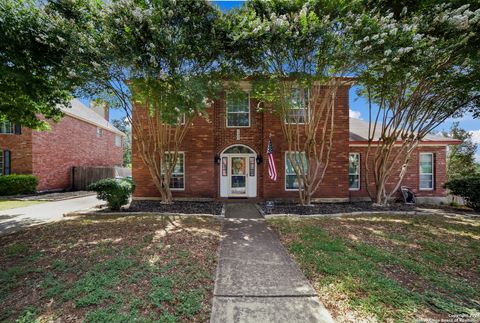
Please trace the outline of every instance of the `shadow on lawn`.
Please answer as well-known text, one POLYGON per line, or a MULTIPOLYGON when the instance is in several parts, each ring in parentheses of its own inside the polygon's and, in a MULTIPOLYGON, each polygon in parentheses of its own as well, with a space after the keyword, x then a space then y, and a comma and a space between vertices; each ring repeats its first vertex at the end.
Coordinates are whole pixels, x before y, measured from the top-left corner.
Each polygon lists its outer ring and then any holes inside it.
POLYGON ((97 216, 39 226, 5 236, 0 236, 0 321, 13 321, 17 319, 28 321, 40 320, 107 321, 130 321, 134 319, 148 321, 204 321, 209 319, 210 305, 216 261, 216 252, 219 240, 219 222, 211 218, 189 218, 141 216, 127 217, 97 216), (166 231, 169 225, 174 227, 166 231))
POLYGON ((453 217, 431 216, 348 216, 350 217, 310 219, 277 219, 269 221, 280 234, 282 239, 316 287, 320 296, 339 321, 352 315, 358 319, 363 318, 385 321, 401 321, 408 322, 420 318, 449 318, 449 315, 466 314, 477 315, 480 311, 480 274, 478 270, 480 263, 480 221, 453 217))

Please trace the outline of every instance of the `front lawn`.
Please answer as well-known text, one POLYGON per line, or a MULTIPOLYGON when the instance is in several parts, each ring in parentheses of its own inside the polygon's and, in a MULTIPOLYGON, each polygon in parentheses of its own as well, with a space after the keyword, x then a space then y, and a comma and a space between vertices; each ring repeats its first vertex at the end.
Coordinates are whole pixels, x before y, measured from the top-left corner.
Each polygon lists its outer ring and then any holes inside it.
POLYGON ((337 321, 351 322, 364 321, 411 322, 415 320, 442 319, 464 319, 463 321, 477 321, 480 317, 480 219, 470 219, 458 217, 424 216, 386 216, 349 216, 334 218, 279 218, 269 220, 269 224, 280 234, 281 239, 315 287, 321 299, 337 321))
POLYGON ((0 321, 12 322, 16 320, 21 322, 46 321, 128 322, 135 320, 139 322, 209 321, 219 239, 220 223, 212 218, 134 216, 128 217, 96 217, 65 221, 36 227, 0 238, 0 321))
POLYGON ((33 201, 13 200, 0 200, 0 211, 11 209, 15 208, 24 207, 41 203, 46 203, 43 201, 33 201))

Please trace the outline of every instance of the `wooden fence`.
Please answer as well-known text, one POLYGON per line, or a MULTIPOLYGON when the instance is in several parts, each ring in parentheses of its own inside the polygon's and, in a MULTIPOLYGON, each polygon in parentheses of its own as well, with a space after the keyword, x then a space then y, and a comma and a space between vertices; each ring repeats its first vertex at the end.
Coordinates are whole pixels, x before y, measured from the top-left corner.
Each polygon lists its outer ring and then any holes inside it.
POLYGON ((77 191, 82 190, 87 190, 88 185, 97 181, 101 179, 110 178, 123 177, 127 177, 131 176, 131 169, 124 167, 100 167, 80 166, 78 167, 73 167, 72 174, 72 189, 77 191))

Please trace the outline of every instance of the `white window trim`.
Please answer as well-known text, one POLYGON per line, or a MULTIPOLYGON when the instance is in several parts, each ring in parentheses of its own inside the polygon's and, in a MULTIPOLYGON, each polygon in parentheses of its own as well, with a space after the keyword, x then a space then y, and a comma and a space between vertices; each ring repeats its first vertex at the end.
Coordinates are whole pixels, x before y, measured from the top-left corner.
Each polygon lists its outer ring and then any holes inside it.
MULTIPOLYGON (((228 114, 229 116, 228 107, 228 93, 226 93, 225 98, 225 116, 226 128, 250 128, 251 126, 251 106, 250 102, 251 98, 250 97, 250 93, 246 93, 248 97, 248 126, 229 126, 228 123, 228 114)), ((244 112, 231 112, 234 113, 246 113, 244 112)))
POLYGON ((419 181, 418 186, 420 191, 433 191, 435 187, 435 166, 434 153, 428 152, 423 152, 419 153, 419 165, 418 163, 419 170, 418 179, 419 181), (422 173, 421 170, 421 155, 431 155, 432 173, 422 173), (432 187, 430 188, 422 188, 421 185, 421 175, 431 175, 432 177, 432 187))
MULTIPOLYGON (((180 155, 183 155, 183 176, 183 188, 170 188, 171 191, 185 191, 186 183, 186 179, 185 172, 186 174, 185 163, 185 152, 183 151, 178 151, 179 156, 180 155)), ((167 151, 169 152, 165 152, 165 154, 172 154, 175 152, 167 151)), ((173 171, 171 175, 174 175, 173 171)), ((163 171, 163 168, 162 169, 163 171)))
MULTIPOLYGON (((287 175, 290 176, 296 175, 296 173, 292 174, 287 174, 287 165, 288 153, 289 153, 288 151, 284 153, 284 190, 287 191, 294 191, 299 192, 297 191, 301 188, 287 188, 287 175)), ((301 153, 305 154, 305 152, 291 152, 294 153, 301 153)))
POLYGON ((10 123, 11 128, 11 132, 0 132, 0 135, 15 135, 16 130, 15 129, 15 124, 7 120, 3 120, 5 121, 0 121, 0 123, 6 122, 10 123))
MULTIPOLYGON (((303 125, 309 122, 310 116, 309 118, 310 108, 309 110, 310 102, 310 89, 308 88, 306 88, 308 96, 307 105, 304 110, 305 110, 305 122, 290 122, 288 121, 290 116, 289 115, 285 117, 285 121, 284 119, 285 124, 303 125)), ((299 108, 295 109, 291 109, 294 110, 302 110, 299 108)), ((291 89, 299 89, 296 87, 294 88, 291 89)))
POLYGON ((115 147, 117 147, 121 148, 122 147, 123 139, 122 141, 122 136, 117 134, 115 136, 115 147), (119 139, 119 143, 117 146, 117 139, 119 139))
MULTIPOLYGON (((358 175, 358 187, 352 188, 351 189, 349 185, 349 191, 359 191, 361 188, 361 158, 360 153, 349 153, 349 164, 350 162, 350 155, 358 155, 358 174, 352 174, 349 172, 348 171, 348 176, 353 175, 358 175)), ((350 169, 350 165, 348 165, 349 170, 350 169)))
POLYGON ((103 130, 102 128, 97 126, 96 129, 96 137, 98 138, 102 138, 103 136, 103 130))
POLYGON ((180 122, 179 124, 183 126, 184 124, 185 126, 186 120, 186 115, 187 114, 183 113, 178 117, 178 119, 180 122))

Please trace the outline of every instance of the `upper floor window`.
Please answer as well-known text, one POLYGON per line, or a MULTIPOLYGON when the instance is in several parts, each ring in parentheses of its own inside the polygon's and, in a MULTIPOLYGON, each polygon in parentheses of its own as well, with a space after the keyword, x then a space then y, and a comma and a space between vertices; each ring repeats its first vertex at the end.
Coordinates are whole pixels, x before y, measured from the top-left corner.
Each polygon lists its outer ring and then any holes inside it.
MULTIPOLYGON (((184 152, 178 152, 177 160, 174 168, 171 175, 169 187, 173 190, 185 190, 185 165, 184 152)), ((169 163, 172 157, 173 153, 165 153, 164 162, 169 163)), ((163 173, 163 167, 162 170, 163 173)))
POLYGON ((103 137, 102 136, 103 131, 102 128, 98 127, 97 127, 96 130, 96 134, 97 138, 103 137))
POLYGON ((433 190, 434 186, 434 157, 433 153, 420 153, 419 158, 419 188, 422 190, 433 190))
POLYGON ((120 147, 122 146, 122 137, 120 135, 116 135, 115 138, 115 146, 120 147))
POLYGON ((285 190, 298 190, 300 186, 298 177, 295 171, 294 166, 299 167, 302 172, 306 173, 308 169, 308 166, 306 157, 305 152, 285 152, 285 190), (293 165, 290 160, 290 156, 293 159, 293 165))
POLYGON ((309 90, 307 89, 294 88, 292 90, 291 101, 291 105, 289 108, 288 114, 286 117, 286 122, 289 123, 304 124, 308 119, 309 90))
POLYGON ((226 104, 226 111, 227 127, 250 127, 250 117, 249 96, 247 93, 243 92, 227 95, 226 104))
POLYGON ((350 153, 349 156, 349 189, 352 190, 359 190, 360 188, 360 154, 358 153, 350 153))
POLYGON ((9 121, 5 120, 4 121, 0 121, 0 134, 13 134, 15 131, 14 124, 9 121))

